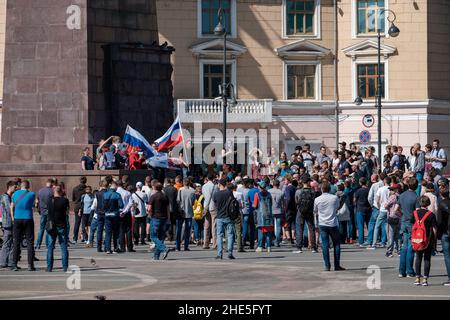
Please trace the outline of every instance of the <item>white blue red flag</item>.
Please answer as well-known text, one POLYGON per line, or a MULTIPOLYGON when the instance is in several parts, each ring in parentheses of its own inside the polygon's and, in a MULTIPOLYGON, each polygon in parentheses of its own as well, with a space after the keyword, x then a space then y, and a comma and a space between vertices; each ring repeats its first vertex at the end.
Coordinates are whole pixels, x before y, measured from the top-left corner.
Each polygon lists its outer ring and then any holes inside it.
POLYGON ((153 157, 159 153, 150 145, 150 144, 139 132, 128 125, 125 134, 123 141, 132 147, 139 148, 143 153, 146 159, 153 157))
POLYGON ((183 142, 183 135, 182 135, 180 122, 178 117, 177 117, 174 122, 166 133, 160 138, 155 141, 156 145, 157 145, 156 150, 159 152, 171 149, 173 147, 183 142))

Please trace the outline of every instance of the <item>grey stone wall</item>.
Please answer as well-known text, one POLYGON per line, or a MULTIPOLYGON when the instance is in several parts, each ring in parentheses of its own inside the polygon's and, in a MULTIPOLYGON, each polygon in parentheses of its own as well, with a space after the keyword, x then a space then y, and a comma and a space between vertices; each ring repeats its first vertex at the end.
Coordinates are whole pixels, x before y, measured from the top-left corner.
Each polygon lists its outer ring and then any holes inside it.
POLYGON ((2 143, 7 145, 34 144, 80 144, 87 143, 88 134, 87 129, 88 90, 87 67, 87 37, 85 0, 42 0, 36 1, 28 0, 9 0, 7 4, 4 97, 3 95, 2 143), (77 4, 81 9, 81 29, 70 30, 66 24, 67 16, 66 9, 73 4, 77 4))
POLYGON ((63 170, 78 167, 83 148, 113 134, 122 136, 127 123, 139 130, 151 140, 164 132, 172 121, 172 93, 170 57, 173 48, 159 47, 155 0, 8 0, 7 7, 4 92, 1 127, 0 170, 11 170, 12 163, 18 168, 49 170, 53 168, 63 170), (79 29, 70 30, 67 25, 68 17, 67 8, 72 5, 78 5, 81 11, 81 24, 79 29), (115 47, 105 64, 104 45, 109 48, 115 47), (136 43, 144 44, 138 49, 136 43), (128 71, 127 65, 133 65, 128 71))
POLYGON ((104 47, 105 53, 105 84, 106 110, 110 117, 106 123, 106 128, 108 133, 123 132, 128 124, 143 134, 150 142, 156 140, 166 131, 173 120, 172 108, 173 104, 171 75, 173 70, 170 61, 170 56, 173 49, 169 47, 152 46, 125 44, 127 45, 108 45, 104 47))
MULTIPOLYGON (((89 86, 89 142, 94 143, 111 135, 122 135, 124 127, 111 126, 111 116, 110 111, 114 108, 107 102, 104 90, 105 84, 103 81, 104 73, 103 67, 105 54, 102 46, 109 43, 117 43, 140 42, 147 45, 158 41, 158 34, 156 10, 156 5, 155 1, 145 0, 90 0, 88 3, 88 12, 87 16, 88 24, 88 42, 89 50, 88 54, 89 64, 88 68, 89 86)), ((129 59, 134 60, 133 56, 129 59)))

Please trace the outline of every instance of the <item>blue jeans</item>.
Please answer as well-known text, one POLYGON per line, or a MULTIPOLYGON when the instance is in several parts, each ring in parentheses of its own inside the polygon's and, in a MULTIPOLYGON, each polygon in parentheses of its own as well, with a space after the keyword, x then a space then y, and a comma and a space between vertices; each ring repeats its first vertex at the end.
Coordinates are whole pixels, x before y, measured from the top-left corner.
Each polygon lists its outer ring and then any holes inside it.
POLYGON ((88 241, 91 245, 92 244, 94 240, 94 236, 97 230, 98 226, 98 219, 94 218, 93 218, 91 222, 89 236, 88 241))
POLYGON ((232 256, 234 243, 234 222, 229 218, 219 218, 216 220, 217 224, 216 230, 217 234, 217 256, 218 256, 222 257, 223 251, 223 240, 225 229, 226 227, 227 235, 227 246, 228 256, 232 256))
POLYGON ((351 239, 352 235, 352 224, 351 220, 347 220, 349 221, 339 221, 339 227, 340 239, 344 240, 348 240, 351 239))
POLYGON ((450 242, 449 235, 447 234, 443 234, 442 237, 442 245, 444 257, 445 264, 447 272, 448 279, 450 282, 450 242))
MULTIPOLYGON (((45 228, 47 221, 47 214, 40 216, 40 228, 37 237, 35 248, 40 248, 41 246, 44 234, 46 232, 45 228)), ((45 238, 46 242, 46 246, 48 246, 48 239, 47 237, 45 238)))
POLYGON ((419 197, 420 196, 421 190, 421 186, 422 188, 421 183, 423 179, 424 173, 425 172, 416 172, 416 178, 418 182, 418 188, 416 189, 416 193, 419 197))
POLYGON ((244 243, 247 241, 251 242, 250 243, 250 247, 253 247, 255 238, 255 226, 254 217, 253 213, 251 214, 243 215, 243 239, 244 243))
POLYGON ((185 224, 184 233, 184 249, 188 249, 190 241, 190 236, 192 224, 192 218, 177 218, 176 223, 176 249, 179 250, 181 249, 182 235, 181 236, 182 231, 183 223, 185 224))
POLYGON ((326 270, 330 270, 331 268, 330 258, 329 251, 329 237, 331 237, 333 243, 334 257, 334 263, 335 269, 340 267, 340 239, 339 228, 335 227, 321 226, 319 224, 319 230, 322 243, 322 250, 324 262, 326 270))
POLYGON ((282 239, 282 216, 280 215, 274 215, 274 223, 275 231, 276 245, 278 245, 281 243, 282 239))
POLYGON ((415 272, 413 268, 414 258, 414 253, 411 242, 411 232, 405 229, 402 233, 403 243, 400 255, 399 274, 404 275, 402 276, 410 275, 415 276, 415 272))
POLYGON ((271 247, 272 237, 272 232, 266 232, 264 233, 261 228, 258 228, 258 247, 261 248, 263 247, 265 241, 266 245, 266 248, 270 248, 271 247))
POLYGON ((372 246, 375 246, 378 239, 379 231, 380 227, 381 229, 382 235, 382 239, 381 241, 382 245, 386 245, 387 239, 387 232, 386 228, 387 224, 387 211, 383 210, 380 210, 377 218, 374 230, 374 235, 372 243, 372 246))
POLYGON ((203 240, 204 223, 204 219, 200 220, 195 220, 194 218, 193 222, 194 232, 194 239, 197 241, 203 240))
POLYGON ((360 245, 363 245, 364 243, 364 224, 366 224, 367 228, 369 224, 371 219, 371 214, 362 212, 361 211, 357 211, 356 214, 356 220, 358 232, 358 241, 360 245))
POLYGON ((47 269, 53 270, 54 260, 54 251, 57 237, 61 248, 62 266, 64 271, 67 271, 69 264, 69 255, 67 247, 66 228, 57 227, 57 234, 53 235, 47 234, 48 247, 47 250, 47 269))
POLYGON ((114 250, 115 249, 117 248, 117 242, 119 235, 120 220, 119 216, 106 216, 105 219, 105 251, 112 251, 111 248, 111 237, 113 241, 114 250))
POLYGON ((155 260, 159 260, 160 256, 162 252, 166 251, 166 247, 164 243, 166 230, 167 230, 167 219, 164 219, 152 218, 151 231, 151 240, 155 243, 154 258, 155 260))
POLYGON ((376 222, 379 212, 379 210, 373 206, 371 216, 369 222, 368 229, 368 233, 366 243, 367 244, 371 245, 373 240, 373 235, 376 222))
POLYGON ((105 223, 105 216, 103 215, 98 215, 97 220, 97 248, 99 251, 102 247, 103 238, 103 234, 105 223))

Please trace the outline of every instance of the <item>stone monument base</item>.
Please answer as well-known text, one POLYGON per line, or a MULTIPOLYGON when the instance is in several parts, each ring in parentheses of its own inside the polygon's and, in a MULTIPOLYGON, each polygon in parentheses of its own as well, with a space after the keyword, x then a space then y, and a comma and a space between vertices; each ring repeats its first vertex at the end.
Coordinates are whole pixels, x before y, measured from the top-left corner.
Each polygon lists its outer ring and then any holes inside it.
MULTIPOLYGON (((0 173, 7 171, 17 171, 21 172, 25 171, 54 170, 69 171, 76 170, 81 171, 81 158, 83 154, 83 149, 89 145, 84 144, 82 145, 0 145, 0 173)), ((92 145, 90 145, 91 153, 92 155, 92 145)))

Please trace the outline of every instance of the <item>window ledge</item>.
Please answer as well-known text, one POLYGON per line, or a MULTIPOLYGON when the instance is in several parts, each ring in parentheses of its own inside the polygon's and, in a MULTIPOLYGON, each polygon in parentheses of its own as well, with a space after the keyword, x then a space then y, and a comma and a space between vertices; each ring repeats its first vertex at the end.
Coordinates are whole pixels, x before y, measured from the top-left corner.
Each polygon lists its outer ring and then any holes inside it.
POLYGON ((281 38, 285 40, 294 39, 302 39, 306 38, 307 39, 311 39, 322 40, 322 39, 320 35, 285 35, 281 38))

